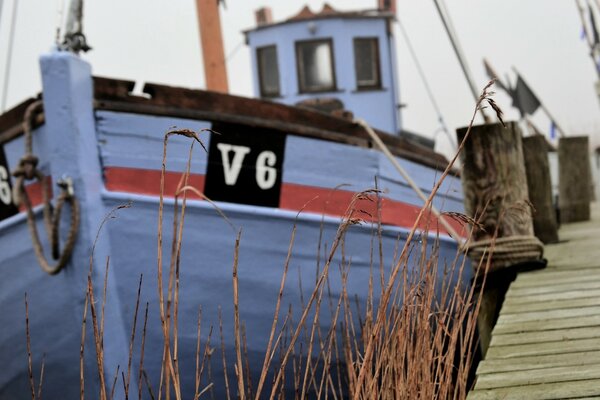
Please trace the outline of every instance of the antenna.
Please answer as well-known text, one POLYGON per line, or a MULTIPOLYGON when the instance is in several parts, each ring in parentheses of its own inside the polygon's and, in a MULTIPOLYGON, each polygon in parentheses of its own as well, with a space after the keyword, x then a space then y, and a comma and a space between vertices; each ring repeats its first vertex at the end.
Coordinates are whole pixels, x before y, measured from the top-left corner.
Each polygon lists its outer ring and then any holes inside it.
POLYGON ((86 52, 92 49, 87 43, 85 36, 83 33, 82 25, 83 17, 83 0, 71 0, 68 8, 66 25, 64 31, 64 37, 59 47, 62 50, 69 51, 77 54, 81 51, 86 52))
POLYGON ((10 76, 10 72, 12 61, 12 52, 13 48, 18 5, 18 1, 16 0, 13 3, 13 8, 12 13, 10 30, 8 44, 8 48, 5 65, 5 70, 3 86, 2 95, 2 102, 0 105, 0 112, 3 112, 6 108, 6 104, 8 92, 8 87, 10 76))

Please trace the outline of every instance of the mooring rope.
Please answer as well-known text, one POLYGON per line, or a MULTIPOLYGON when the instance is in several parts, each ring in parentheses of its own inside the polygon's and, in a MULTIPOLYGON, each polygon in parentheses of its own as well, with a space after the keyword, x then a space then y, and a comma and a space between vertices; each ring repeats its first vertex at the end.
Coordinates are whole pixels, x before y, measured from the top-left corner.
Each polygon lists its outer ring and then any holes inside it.
POLYGON ((23 123, 25 146, 25 152, 19 163, 18 167, 11 174, 16 178, 13 199, 15 205, 24 204, 27 216, 27 221, 37 260, 43 270, 51 275, 56 274, 66 266, 73 252, 79 226, 80 214, 79 204, 74 194, 71 178, 65 178, 56 183, 61 189, 61 193, 56 200, 56 204, 53 209, 50 199, 48 184, 45 176, 37 167, 39 159, 32 152, 32 124, 33 116, 42 108, 43 104, 41 100, 37 100, 27 107, 23 123), (31 201, 25 187, 25 182, 36 179, 42 187, 43 217, 45 228, 50 242, 53 259, 58 261, 52 266, 45 257, 43 247, 40 240, 31 201), (70 228, 62 252, 60 251, 59 236, 59 226, 63 207, 66 202, 71 206, 70 228))
MULTIPOLYGON (((425 204, 427 201, 427 197, 416 183, 410 176, 406 170, 399 164, 389 149, 364 119, 357 119, 353 121, 362 127, 379 148, 418 196, 425 204)), ((463 240, 453 227, 449 223, 436 207, 431 204, 430 207, 431 211, 445 229, 449 236, 460 244, 463 243, 463 240)))
POLYGON ((486 266, 488 258, 491 258, 490 270, 489 272, 527 261, 538 260, 542 259, 544 250, 544 245, 537 237, 528 235, 517 235, 504 237, 485 239, 468 243, 464 245, 471 259, 477 262, 483 260, 479 265, 486 266))

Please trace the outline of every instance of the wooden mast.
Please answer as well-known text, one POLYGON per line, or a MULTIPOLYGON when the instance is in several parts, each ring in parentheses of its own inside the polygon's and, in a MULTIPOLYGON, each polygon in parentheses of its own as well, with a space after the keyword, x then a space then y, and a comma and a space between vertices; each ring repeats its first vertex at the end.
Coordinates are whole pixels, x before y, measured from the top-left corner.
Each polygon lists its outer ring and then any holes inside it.
POLYGON ((206 87, 207 90, 224 93, 228 93, 228 84, 220 19, 219 12, 219 0, 196 0, 198 21, 199 25, 202 52, 205 75, 206 87))

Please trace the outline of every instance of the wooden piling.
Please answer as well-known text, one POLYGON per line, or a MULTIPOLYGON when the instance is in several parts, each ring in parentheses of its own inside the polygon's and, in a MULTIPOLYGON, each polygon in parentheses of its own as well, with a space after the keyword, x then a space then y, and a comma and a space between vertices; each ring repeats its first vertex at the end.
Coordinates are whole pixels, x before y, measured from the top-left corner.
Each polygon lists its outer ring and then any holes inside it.
POLYGON ((592 186, 591 177, 591 169, 589 151, 589 141, 587 136, 582 136, 578 137, 567 137, 559 139, 558 155, 559 167, 559 200, 560 222, 565 223, 590 220, 590 206, 592 186))
MULTIPOLYGON (((522 258, 515 251, 515 258, 511 258, 512 253, 510 249, 500 249, 501 245, 487 247, 495 236, 500 244, 503 239, 514 237, 520 242, 530 238, 539 243, 535 238, 528 197, 527 181, 524 163, 520 129, 515 122, 508 122, 505 129, 501 124, 489 124, 473 127, 469 138, 461 155, 463 166, 461 177, 463 186, 465 209, 467 214, 481 222, 485 230, 475 230, 469 246, 474 268, 480 265, 481 258, 475 256, 473 250, 486 247, 492 254, 482 297, 478 322, 481 349, 484 356, 491 339, 491 331, 494 326, 507 289, 516 272, 510 266, 527 260, 522 258)), ((457 130, 459 142, 464 138, 466 128, 457 130)), ((484 275, 481 270, 479 276, 484 275)))
POLYGON ((558 233, 556 215, 553 205, 552 198, 552 191, 548 157, 548 153, 549 145, 544 137, 540 135, 535 135, 522 139, 523 152, 526 172, 529 198, 534 208, 533 217, 533 225, 535 236, 539 238, 545 244, 558 242, 558 233))

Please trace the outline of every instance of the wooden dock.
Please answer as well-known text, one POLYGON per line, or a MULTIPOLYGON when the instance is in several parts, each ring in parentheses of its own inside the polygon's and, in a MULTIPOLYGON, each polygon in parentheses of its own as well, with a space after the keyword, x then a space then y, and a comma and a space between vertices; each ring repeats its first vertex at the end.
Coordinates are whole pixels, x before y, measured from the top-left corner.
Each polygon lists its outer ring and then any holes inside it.
POLYGON ((507 292, 498 321, 493 330, 491 343, 484 360, 478 365, 476 388, 468 395, 468 400, 493 399, 569 399, 600 398, 600 204, 596 203, 592 205, 592 221, 563 225, 559 232, 561 243, 545 246, 545 256, 548 260, 547 269, 520 273, 507 292))

